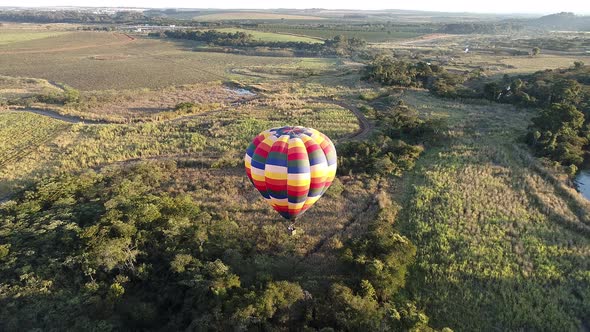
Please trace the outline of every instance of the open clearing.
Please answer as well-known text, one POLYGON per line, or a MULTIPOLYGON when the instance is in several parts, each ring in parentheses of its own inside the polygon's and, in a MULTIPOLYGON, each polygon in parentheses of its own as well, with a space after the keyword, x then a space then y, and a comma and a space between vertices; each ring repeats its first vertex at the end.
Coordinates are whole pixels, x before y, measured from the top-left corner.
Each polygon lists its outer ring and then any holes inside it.
POLYGON ((530 58, 526 57, 516 57, 503 59, 499 61, 514 68, 507 69, 506 72, 530 72, 548 69, 563 68, 567 68, 573 66, 575 61, 590 62, 590 57, 586 56, 586 57, 581 56, 577 57, 546 55, 542 55, 530 58))

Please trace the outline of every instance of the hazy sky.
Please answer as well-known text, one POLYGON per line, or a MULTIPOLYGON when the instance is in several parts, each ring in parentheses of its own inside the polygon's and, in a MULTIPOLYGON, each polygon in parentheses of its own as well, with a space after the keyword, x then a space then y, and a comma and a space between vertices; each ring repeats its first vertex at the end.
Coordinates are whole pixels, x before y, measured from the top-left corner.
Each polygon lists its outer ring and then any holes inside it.
POLYGON ((263 0, 206 0, 128 0, 124 1, 110 0, 0 0, 0 6, 80 6, 111 7, 144 7, 167 8, 171 7, 194 8, 317 8, 340 9, 409 9, 429 11, 464 12, 513 13, 552 13, 564 11, 590 14, 590 0, 493 0, 489 1, 473 0, 415 0, 411 1, 361 0, 277 0, 273 1, 263 0))

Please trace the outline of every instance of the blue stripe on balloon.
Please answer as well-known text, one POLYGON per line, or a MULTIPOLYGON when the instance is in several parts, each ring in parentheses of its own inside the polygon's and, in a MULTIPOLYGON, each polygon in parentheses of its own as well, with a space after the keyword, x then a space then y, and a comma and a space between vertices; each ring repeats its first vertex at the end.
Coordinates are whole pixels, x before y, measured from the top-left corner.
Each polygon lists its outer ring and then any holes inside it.
POLYGON ((265 163, 260 162, 255 160, 256 159, 252 159, 251 162, 251 167, 263 170, 265 169, 265 163))
POLYGON ((286 219, 291 219, 291 216, 289 212, 285 211, 286 212, 279 212, 281 216, 285 218, 286 219))
POLYGON ((272 157, 269 153, 269 156, 266 161, 266 164, 269 165, 282 166, 287 167, 287 160, 280 157, 276 157, 273 155, 272 157))
POLYGON ((268 189, 267 190, 270 195, 271 196, 276 199, 283 199, 288 198, 287 195, 287 190, 276 191, 268 189))

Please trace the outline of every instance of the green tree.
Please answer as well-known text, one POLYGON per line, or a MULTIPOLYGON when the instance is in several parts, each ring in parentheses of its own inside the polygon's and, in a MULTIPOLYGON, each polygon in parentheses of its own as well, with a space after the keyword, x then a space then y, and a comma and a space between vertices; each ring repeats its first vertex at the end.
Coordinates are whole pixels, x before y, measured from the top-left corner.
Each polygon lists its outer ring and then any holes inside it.
POLYGON ((64 100, 66 104, 70 104, 79 102, 80 100, 80 92, 72 87, 66 86, 64 88, 64 100))
POLYGON ((533 119, 533 131, 537 131, 541 133, 541 137, 532 142, 540 147, 542 154, 550 156, 555 160, 568 165, 573 164, 578 165, 582 163, 584 158, 584 153, 583 148, 588 142, 587 138, 581 136, 581 130, 583 127, 585 119, 583 113, 577 110, 575 106, 565 103, 556 103, 549 108, 542 110, 540 114, 533 119))

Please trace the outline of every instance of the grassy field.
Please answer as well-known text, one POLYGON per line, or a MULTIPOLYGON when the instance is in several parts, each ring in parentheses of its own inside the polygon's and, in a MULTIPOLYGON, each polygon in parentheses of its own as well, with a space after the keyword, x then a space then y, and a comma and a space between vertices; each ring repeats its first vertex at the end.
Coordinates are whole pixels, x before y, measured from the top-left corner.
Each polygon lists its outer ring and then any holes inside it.
POLYGON ((253 30, 232 28, 217 29, 223 32, 229 32, 233 33, 238 32, 243 32, 248 33, 253 35, 254 39, 267 42, 297 42, 316 43, 320 43, 323 41, 319 39, 307 37, 282 33, 275 33, 265 32, 253 30))
POLYGON ((14 190, 13 183, 10 178, 4 176, 14 170, 13 165, 17 163, 31 154, 39 156, 39 161, 44 159, 47 146, 61 133, 69 128, 69 124, 42 116, 32 114, 2 111, 0 111, 0 175, 0 196, 4 196, 14 190))
POLYGON ((31 96, 42 94, 56 93, 62 91, 59 88, 42 79, 12 77, 6 76, 0 76, 0 104, 4 101, 13 99, 24 98, 31 96))
MULTIPOLYGON (((70 130, 61 132, 60 136, 44 142, 38 150, 25 136, 22 144, 17 140, 9 141, 19 146, 31 145, 33 151, 18 158, 11 158, 0 171, 0 179, 6 184, 38 174, 59 171, 73 171, 141 158, 170 158, 189 155, 205 158, 204 162, 209 165, 241 165, 243 151, 251 138, 266 128, 288 124, 310 126, 317 128, 336 140, 357 131, 359 127, 357 119, 350 111, 335 105, 295 98, 289 95, 262 96, 249 101, 220 85, 179 87, 156 91, 132 92, 115 98, 108 92, 99 92, 83 97, 94 101, 95 105, 86 110, 59 110, 60 113, 79 117, 127 123, 139 120, 151 122, 132 124, 72 125, 70 130), (190 114, 175 113, 171 110, 176 103, 189 101, 201 105, 207 104, 211 107, 190 114)), ((30 119, 47 119, 37 115, 9 112, 12 117, 6 119, 6 124, 13 122, 6 130, 18 130, 22 127, 32 126, 30 119)), ((62 122, 48 119, 48 123, 62 124, 62 122)))
POLYGON ((590 204, 572 189, 535 167, 536 163, 515 141, 524 133, 531 113, 508 106, 494 105, 469 105, 435 99, 422 92, 406 93, 404 100, 418 109, 423 116, 435 116, 445 118, 449 126, 445 141, 432 142, 408 180, 410 184, 401 225, 403 232, 413 240, 418 249, 417 262, 409 279, 416 297, 420 300, 435 327, 449 326, 457 330, 539 330, 549 327, 553 330, 577 330, 582 323, 574 317, 584 317, 590 311, 589 296, 590 244, 587 235, 590 228, 590 204))
POLYGON ((548 69, 565 68, 572 67, 576 61, 586 62, 590 61, 590 56, 581 56, 575 57, 567 56, 545 55, 531 58, 521 57, 513 57, 500 60, 500 62, 512 67, 505 71, 510 73, 523 72, 531 72, 548 69))
MULTIPOLYGON (((7 127, 2 135, 18 136, 14 132, 24 127, 31 128, 40 127, 40 120, 45 126, 56 124, 60 130, 51 137, 37 140, 33 145, 31 140, 11 140, 28 152, 10 160, 0 169, 0 197, 44 175, 81 172, 134 164, 141 160, 151 160, 155 162, 174 162, 180 165, 178 171, 167 174, 171 193, 189 195, 213 213, 223 215, 231 214, 233 219, 241 220, 240 227, 264 232, 266 239, 258 238, 257 242, 260 250, 284 251, 285 255, 269 257, 265 263, 280 266, 290 264, 291 268, 283 272, 298 270, 302 276, 322 270, 322 275, 331 272, 328 263, 322 259, 326 253, 311 257, 309 261, 301 262, 299 258, 315 249, 330 234, 337 234, 372 197, 376 182, 370 179, 344 178, 333 187, 345 191, 342 196, 339 191, 325 194, 332 198, 321 201, 301 219, 297 240, 286 238, 285 225, 247 181, 243 172, 243 152, 252 137, 267 128, 286 124, 311 126, 330 136, 334 141, 359 129, 358 121, 350 111, 332 104, 301 100, 289 95, 272 95, 221 110, 192 115, 169 121, 133 124, 77 125, 66 124, 36 115, 12 112, 0 113, 0 124, 7 127), (318 258, 324 262, 321 266, 316 266, 318 258)), ((312 279, 302 280, 311 290, 319 286, 312 279)), ((29 131, 40 135, 44 131, 29 131)))

